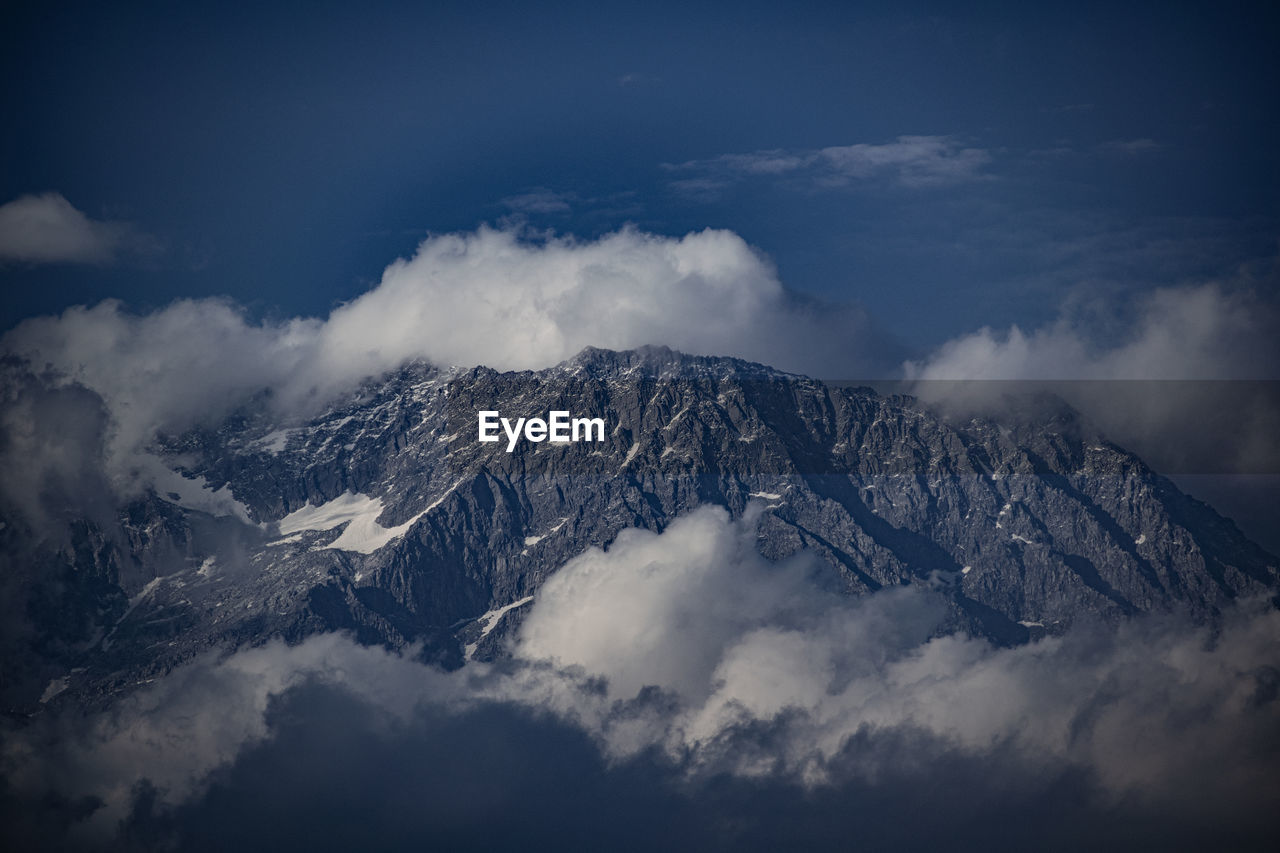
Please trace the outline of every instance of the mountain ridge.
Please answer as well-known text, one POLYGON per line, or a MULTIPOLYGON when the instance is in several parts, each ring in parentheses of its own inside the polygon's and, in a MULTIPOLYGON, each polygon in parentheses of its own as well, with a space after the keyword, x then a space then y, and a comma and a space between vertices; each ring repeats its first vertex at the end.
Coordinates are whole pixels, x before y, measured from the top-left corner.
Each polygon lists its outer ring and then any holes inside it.
POLYGON ((154 450, 182 477, 175 492, 155 491, 121 509, 118 532, 83 520, 71 553, 42 554, 44 564, 76 580, 80 625, 22 678, 7 677, 9 705, 31 708, 63 678, 62 701, 101 701, 205 651, 345 629, 363 643, 408 650, 447 667, 499 656, 530 598, 552 572, 589 547, 606 547, 627 527, 662 531, 672 520, 706 503, 724 506, 734 518, 759 506, 757 548, 773 561, 807 549, 821 559, 831 583, 852 596, 899 584, 927 586, 946 598, 952 614, 947 626, 1009 644, 1060 631, 1081 618, 1114 619, 1148 611, 1179 610, 1206 620, 1235 598, 1274 591, 1278 562, 1210 508, 1064 412, 1009 426, 982 417, 956 424, 905 396, 841 387, 749 362, 648 347, 621 352, 591 348, 545 371, 508 372, 411 363, 372 381, 307 421, 281 423, 260 400, 215 425, 159 439, 154 450), (514 452, 476 441, 476 412, 483 408, 533 416, 556 408, 607 419, 605 443, 522 445, 514 452))

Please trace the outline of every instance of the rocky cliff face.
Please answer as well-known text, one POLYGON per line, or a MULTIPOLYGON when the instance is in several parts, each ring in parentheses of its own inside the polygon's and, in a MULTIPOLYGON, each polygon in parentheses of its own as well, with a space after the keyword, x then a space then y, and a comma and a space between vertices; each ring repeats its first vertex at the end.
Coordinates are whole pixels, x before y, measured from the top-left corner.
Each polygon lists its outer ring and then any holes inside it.
POLYGON ((160 439, 155 450, 179 476, 122 510, 115 521, 79 522, 75 548, 27 552, 16 524, 0 530, 8 556, 66 576, 60 595, 34 614, 41 663, 6 673, 9 706, 101 697, 151 678, 205 649, 348 629, 362 642, 398 647, 420 644, 422 656, 448 666, 497 655, 542 582, 569 559, 633 526, 659 530, 692 507, 714 502, 736 515, 758 513, 758 549, 771 559, 809 548, 829 570, 827 580, 854 596, 895 584, 931 585, 951 601, 952 626, 1013 644, 1086 618, 1116 618, 1143 611, 1181 608, 1206 619, 1235 597, 1276 589, 1278 563, 1207 506, 1181 493, 1138 458, 1094 434, 1071 413, 1050 405, 1012 422, 940 418, 909 398, 833 386, 736 360, 692 357, 656 348, 629 352, 590 350, 551 370, 518 373, 409 366, 369 384, 319 417, 300 423, 277 423, 263 400, 215 427, 160 439), (605 440, 564 444, 476 440, 479 410, 495 410, 514 419, 562 411, 606 420, 605 440))

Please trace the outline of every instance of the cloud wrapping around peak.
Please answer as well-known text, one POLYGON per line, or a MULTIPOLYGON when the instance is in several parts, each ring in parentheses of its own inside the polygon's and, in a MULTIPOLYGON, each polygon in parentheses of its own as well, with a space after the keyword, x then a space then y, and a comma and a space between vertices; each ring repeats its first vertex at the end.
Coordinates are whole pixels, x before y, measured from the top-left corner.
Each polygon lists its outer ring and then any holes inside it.
POLYGON ((92 220, 56 191, 37 195, 25 195, 0 206, 0 262, 9 261, 36 264, 52 263, 109 264, 125 253, 150 254, 158 251, 158 243, 152 238, 137 231, 132 225, 123 222, 92 220))
MULTIPOLYGON (((987 328, 947 343, 927 359, 902 365, 899 350, 858 307, 808 301, 784 287, 771 263, 733 232, 709 229, 674 238, 627 228, 590 240, 532 234, 515 226, 431 237, 414 254, 387 267, 378 286, 321 317, 255 322, 238 305, 222 299, 181 300, 149 314, 133 314, 115 300, 25 321, 0 338, 0 351, 26 360, 32 373, 53 387, 76 383, 100 397, 109 424, 105 445, 85 449, 84 458, 101 459, 105 480, 127 495, 150 483, 153 460, 143 451, 158 430, 176 432, 217 420, 262 391, 285 419, 308 416, 361 381, 418 358, 444 366, 486 365, 499 369, 538 369, 561 362, 589 346, 622 349, 657 343, 695 354, 734 356, 826 378, 907 376, 914 379, 1268 378, 1274 376, 1277 354, 1275 309, 1245 291, 1213 285, 1158 291, 1139 304, 1138 317, 1118 342, 1099 345, 1090 334, 1099 316, 1068 312, 1056 323, 1028 334, 1015 327, 1002 335, 987 328)), ((905 168, 907 150, 938 153, 938 142, 913 140, 904 149, 842 156, 875 160, 875 168, 905 168)), ((1114 436, 1120 441, 1188 422, 1181 414, 1150 408, 1148 423, 1114 436)), ((1246 419, 1257 427, 1243 443, 1261 447, 1278 417, 1269 409, 1246 419)), ((56 423, 5 424, 6 431, 60 435, 56 423)), ((10 470, 58 471, 57 463, 7 460, 10 470)), ((38 452, 41 443, 15 440, 4 445, 3 454, 38 452)), ((99 417, 99 405, 70 394, 64 404, 85 404, 87 423, 99 417)), ((13 411, 50 412, 51 407, 13 397, 13 411)), ((34 393, 32 384, 15 379, 9 386, 17 396, 34 393)), ((25 484, 21 494, 44 494, 40 484, 25 484)), ((1071 401, 1088 410, 1089 399, 1071 401)))
POLYGON ((627 228, 585 243, 571 238, 525 239, 520 230, 484 228, 471 233, 431 237, 411 257, 390 264, 377 287, 334 310, 327 319, 296 318, 281 322, 251 322, 237 305, 221 299, 182 300, 148 315, 131 314, 117 301, 71 308, 59 316, 28 319, 3 337, 3 350, 29 360, 38 371, 49 368, 103 395, 128 434, 146 427, 186 425, 199 416, 224 410, 249 394, 270 388, 287 408, 324 400, 366 377, 378 375, 409 360, 424 359, 440 365, 485 365, 504 370, 545 368, 573 356, 587 346, 621 349, 659 343, 692 353, 737 356, 806 372, 845 370, 880 356, 866 315, 854 307, 809 304, 784 288, 771 264, 732 232, 707 230, 675 239, 627 228))
POLYGON ((419 358, 443 366, 487 365, 502 370, 546 368, 571 357, 589 345, 618 350, 659 343, 694 354, 735 356, 801 372, 831 375, 892 369, 892 349, 858 307, 809 302, 783 287, 772 264, 732 232, 710 229, 673 238, 626 228, 591 241, 552 236, 532 237, 519 228, 481 228, 474 232, 429 237, 411 257, 390 264, 376 287, 332 311, 329 317, 255 322, 236 304, 224 299, 181 300, 149 314, 133 314, 117 301, 70 308, 59 316, 28 319, 0 338, 0 351, 29 362, 30 370, 54 384, 77 383, 101 397, 112 422, 105 459, 110 479, 131 491, 150 464, 142 451, 158 430, 174 432, 216 420, 264 390, 283 417, 304 417, 362 381, 419 358))
POLYGON ((481 228, 473 233, 436 236, 424 242, 413 257, 390 264, 377 287, 333 312, 317 329, 317 358, 306 376, 306 390, 323 387, 327 378, 375 375, 410 359, 423 358, 441 365, 484 365, 503 370, 540 369, 570 358, 589 345, 618 350, 659 343, 693 354, 736 356, 792 370, 821 374, 854 369, 870 370, 887 349, 863 311, 850 305, 829 306, 805 301, 783 286, 773 265, 733 232, 709 229, 676 238, 625 228, 588 242, 560 236, 528 241, 518 229, 481 228))

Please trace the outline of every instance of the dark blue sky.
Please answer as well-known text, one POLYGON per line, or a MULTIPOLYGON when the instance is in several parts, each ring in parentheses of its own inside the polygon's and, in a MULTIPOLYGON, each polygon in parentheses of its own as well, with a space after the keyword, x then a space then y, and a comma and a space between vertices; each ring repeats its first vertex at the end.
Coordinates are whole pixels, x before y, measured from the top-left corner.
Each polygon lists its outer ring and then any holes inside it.
POLYGON ((665 235, 711 226, 733 229, 772 258, 789 286, 824 298, 860 301, 910 348, 926 347, 985 324, 1043 324, 1069 294, 1122 294, 1274 264, 1280 227, 1278 16, 1262 4, 972 4, 759 4, 320 4, 40 4, 6 5, 0 48, 3 65, 0 201, 55 190, 92 219, 126 221, 155 240, 107 265, 3 263, 1 324, 114 295, 143 310, 182 296, 229 295, 261 316, 321 314, 375 284, 384 266, 428 235, 524 215, 532 226, 590 237, 629 222, 665 235), (889 164, 833 174, 818 151, 860 145, 889 164))

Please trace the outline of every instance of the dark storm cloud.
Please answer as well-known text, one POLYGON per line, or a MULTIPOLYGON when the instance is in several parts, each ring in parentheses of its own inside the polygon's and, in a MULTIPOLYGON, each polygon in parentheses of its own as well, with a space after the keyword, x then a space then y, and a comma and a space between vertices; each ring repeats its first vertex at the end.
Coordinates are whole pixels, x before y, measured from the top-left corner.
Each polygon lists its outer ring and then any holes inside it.
MULTIPOLYGON (((352 694, 312 684, 283 696, 272 710, 274 736, 216 775, 203 797, 179 807, 165 807, 145 785, 138 789, 120 835, 142 847, 170 842, 185 850, 297 850, 398 849, 419 846, 456 850, 653 850, 657 849, 752 850, 940 849, 965 850, 1017 849, 1074 850, 1082 846, 1153 845, 1172 850, 1224 845, 1240 850, 1267 849, 1268 819, 1244 812, 1233 825, 1205 823, 1203 815, 1109 800, 1085 771, 1035 762, 1004 748, 975 757, 925 733, 906 731, 854 738, 838 758, 839 781, 815 791, 778 779, 719 778, 691 783, 660 759, 647 755, 607 765, 580 728, 507 705, 490 705, 453 716, 422 709, 406 722, 388 727, 368 704, 352 694), (867 759, 884 769, 872 781, 857 771, 867 759)), ((767 725, 740 738, 766 744, 771 734, 767 725)))

